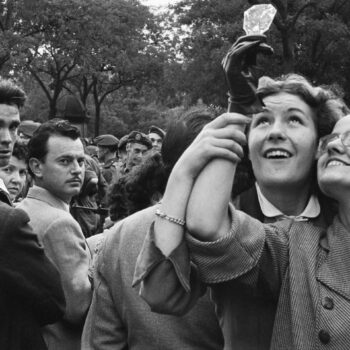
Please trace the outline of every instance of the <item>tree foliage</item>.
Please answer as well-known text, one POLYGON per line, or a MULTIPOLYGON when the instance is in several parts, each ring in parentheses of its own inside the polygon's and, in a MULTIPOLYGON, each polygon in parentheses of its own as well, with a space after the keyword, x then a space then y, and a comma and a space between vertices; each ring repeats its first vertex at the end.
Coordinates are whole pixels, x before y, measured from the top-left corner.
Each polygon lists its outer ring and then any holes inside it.
POLYGON ((28 92, 29 100, 24 112, 26 118, 41 120, 55 116, 57 100, 67 91, 79 97, 90 114, 91 120, 89 127, 91 134, 114 132, 118 137, 134 128, 145 132, 152 123, 165 127, 174 110, 183 110, 201 101, 219 111, 227 106, 226 87, 220 61, 234 41, 244 33, 242 28, 244 11, 254 4, 271 2, 278 11, 272 27, 266 34, 268 43, 274 47, 274 56, 260 58, 263 74, 274 76, 291 72, 301 73, 317 84, 335 83, 346 92, 350 90, 350 33, 349 28, 350 2, 345 0, 183 0, 175 4, 166 12, 155 14, 137 0, 7 0, 0 2, 0 71, 3 76, 11 76, 22 82, 28 92))

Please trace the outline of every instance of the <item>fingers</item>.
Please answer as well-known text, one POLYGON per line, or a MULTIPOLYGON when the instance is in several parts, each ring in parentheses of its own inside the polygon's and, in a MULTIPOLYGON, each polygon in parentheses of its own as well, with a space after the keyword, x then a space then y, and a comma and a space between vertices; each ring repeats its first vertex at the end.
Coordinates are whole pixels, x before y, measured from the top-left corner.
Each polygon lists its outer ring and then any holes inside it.
POLYGON ((230 113, 226 112, 219 116, 203 128, 204 130, 209 129, 216 129, 223 128, 229 125, 247 125, 251 122, 251 118, 248 117, 242 114, 234 113, 230 113))
POLYGON ((233 140, 223 139, 214 139, 212 144, 211 146, 213 150, 212 152, 213 152, 212 156, 213 158, 218 157, 223 157, 231 160, 238 161, 244 156, 244 151, 242 145, 238 143, 233 140))
POLYGON ((230 60, 233 56, 238 58, 242 55, 246 54, 251 53, 255 50, 257 54, 258 53, 269 55, 273 54, 274 51, 272 47, 266 44, 266 36, 253 35, 255 36, 250 36, 242 37, 234 43, 226 55, 222 63, 223 66, 226 67, 230 64, 230 60), (247 37, 250 40, 242 40, 247 37))
POLYGON ((238 38, 235 43, 236 44, 243 42, 252 41, 266 42, 267 38, 266 35, 262 34, 254 34, 252 35, 245 35, 238 38))
POLYGON ((206 156, 207 159, 224 156, 225 158, 229 158, 236 161, 243 157, 244 154, 242 146, 247 143, 246 139, 246 135, 234 125, 229 125, 222 129, 210 129, 204 130, 200 133, 196 139, 193 144, 193 148, 198 150, 195 152, 201 153, 206 156), (219 149, 225 149, 225 152, 223 154, 219 149), (229 153, 233 153, 230 156, 229 153))

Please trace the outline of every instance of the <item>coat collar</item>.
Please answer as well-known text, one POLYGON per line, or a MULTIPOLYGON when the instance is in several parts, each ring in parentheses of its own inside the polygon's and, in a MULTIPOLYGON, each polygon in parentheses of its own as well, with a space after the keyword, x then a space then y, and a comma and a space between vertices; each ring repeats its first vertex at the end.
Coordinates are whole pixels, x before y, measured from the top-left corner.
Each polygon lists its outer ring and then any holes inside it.
POLYGON ((327 236, 320 240, 320 246, 326 253, 326 257, 319 268, 317 274, 316 278, 321 282, 328 286, 328 287, 350 300, 350 235, 337 216, 334 220, 332 225, 327 229, 327 236))
POLYGON ((69 205, 65 202, 59 198, 53 195, 52 193, 41 187, 35 185, 29 189, 27 196, 27 198, 31 198, 45 202, 51 206, 56 208, 61 209, 67 212, 69 212, 69 205))

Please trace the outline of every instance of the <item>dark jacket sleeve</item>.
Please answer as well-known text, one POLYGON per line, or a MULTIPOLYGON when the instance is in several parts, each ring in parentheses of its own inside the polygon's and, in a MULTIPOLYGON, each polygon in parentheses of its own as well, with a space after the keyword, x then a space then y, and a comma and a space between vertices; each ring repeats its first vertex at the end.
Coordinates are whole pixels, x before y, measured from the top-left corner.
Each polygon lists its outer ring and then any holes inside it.
POLYGON ((2 292, 10 296, 12 300, 17 300, 26 309, 30 311, 35 319, 42 325, 55 322, 60 319, 63 315, 65 307, 65 302, 59 272, 53 264, 44 253, 43 246, 39 243, 37 235, 33 233, 31 228, 28 223, 30 219, 25 212, 19 209, 15 209, 0 203, 0 219, 2 223, 0 229, 0 279, 2 292))

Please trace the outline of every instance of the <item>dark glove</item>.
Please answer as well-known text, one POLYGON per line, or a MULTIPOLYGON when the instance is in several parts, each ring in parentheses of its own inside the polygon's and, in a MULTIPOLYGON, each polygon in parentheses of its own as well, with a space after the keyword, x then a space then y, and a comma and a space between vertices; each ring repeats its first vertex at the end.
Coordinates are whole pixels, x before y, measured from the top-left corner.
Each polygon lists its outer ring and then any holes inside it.
POLYGON ((273 54, 273 48, 266 44, 266 35, 247 35, 239 38, 232 46, 222 62, 227 84, 229 89, 229 100, 228 111, 246 114, 256 113, 262 109, 263 104, 256 94, 256 88, 258 80, 258 71, 259 69, 256 64, 256 58, 258 53, 261 53, 269 55, 273 54))

